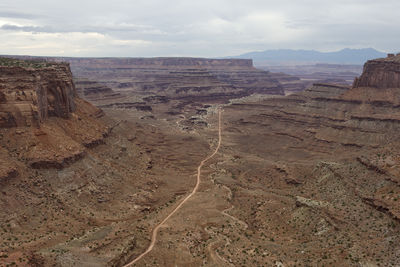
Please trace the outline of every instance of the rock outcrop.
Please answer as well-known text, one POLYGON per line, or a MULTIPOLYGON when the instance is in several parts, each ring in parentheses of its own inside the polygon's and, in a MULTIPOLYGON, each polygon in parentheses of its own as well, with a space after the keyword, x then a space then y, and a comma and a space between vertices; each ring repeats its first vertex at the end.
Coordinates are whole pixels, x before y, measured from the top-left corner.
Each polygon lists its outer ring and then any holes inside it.
POLYGON ((29 61, 0 58, 0 145, 7 153, 0 154, 0 162, 3 162, 4 170, 0 175, 2 177, 11 177, 16 174, 14 170, 15 162, 23 162, 34 168, 61 168, 81 158, 85 155, 86 148, 101 143, 107 133, 107 127, 97 119, 102 115, 102 111, 89 103, 77 97, 71 71, 68 63, 53 63, 42 61, 29 61), (7 170, 4 166, 10 166, 7 170))
POLYGON ((14 161, 9 158, 4 150, 0 151, 0 167, 1 165, 0 172, 0 185, 2 185, 6 183, 11 179, 18 175, 18 169, 14 161))
MULTIPOLYGON (((76 110, 74 99, 76 95, 74 84, 72 81, 72 75, 68 63, 44 63, 41 67, 29 66, 19 66, 17 60, 12 63, 6 64, 0 64, 0 127, 11 127, 37 125, 45 120, 50 116, 65 118, 69 118, 70 114, 76 110)), ((8 59, 0 59, 5 62, 8 59)))
POLYGON ((357 88, 362 87, 372 87, 381 89, 392 88, 400 88, 400 55, 394 56, 394 55, 389 57, 380 59, 370 60, 364 65, 364 69, 362 75, 358 78, 356 78, 353 87, 357 88))
POLYGON ((91 81, 87 79, 83 79, 75 78, 74 81, 76 87, 77 93, 79 96, 89 101, 97 103, 105 99, 111 100, 113 99, 117 99, 121 97, 121 94, 114 91, 109 87, 94 81, 91 81))

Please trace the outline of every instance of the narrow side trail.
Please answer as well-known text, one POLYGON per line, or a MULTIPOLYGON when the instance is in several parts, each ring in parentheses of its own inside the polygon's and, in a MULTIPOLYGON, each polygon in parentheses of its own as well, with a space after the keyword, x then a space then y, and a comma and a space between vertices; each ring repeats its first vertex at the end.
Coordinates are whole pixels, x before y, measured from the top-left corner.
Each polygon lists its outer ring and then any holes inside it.
POLYGON ((222 140, 221 122, 222 116, 222 111, 223 110, 219 109, 218 114, 218 143, 213 153, 201 161, 197 169, 197 181, 195 186, 190 194, 184 198, 176 208, 162 221, 153 229, 152 234, 151 240, 150 244, 146 250, 146 251, 141 254, 136 258, 130 262, 123 266, 124 267, 131 266, 136 263, 146 255, 152 251, 157 241, 157 237, 159 229, 179 210, 180 210, 183 205, 197 192, 201 181, 201 169, 206 162, 212 158, 217 154, 221 144, 222 140))

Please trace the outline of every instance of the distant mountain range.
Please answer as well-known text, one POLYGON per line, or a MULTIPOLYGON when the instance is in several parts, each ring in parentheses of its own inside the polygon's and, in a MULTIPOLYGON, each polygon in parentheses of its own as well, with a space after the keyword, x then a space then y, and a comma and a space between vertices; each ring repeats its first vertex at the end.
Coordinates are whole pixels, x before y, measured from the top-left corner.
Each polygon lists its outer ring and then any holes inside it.
POLYGON ((253 59, 253 61, 256 66, 276 65, 291 65, 312 64, 319 63, 342 64, 352 64, 359 65, 364 64, 367 60, 372 59, 386 57, 386 53, 371 48, 355 49, 346 48, 339 51, 333 52, 321 52, 313 50, 293 50, 287 49, 273 50, 269 50, 258 52, 252 52, 232 57, 230 58, 248 58, 253 59))

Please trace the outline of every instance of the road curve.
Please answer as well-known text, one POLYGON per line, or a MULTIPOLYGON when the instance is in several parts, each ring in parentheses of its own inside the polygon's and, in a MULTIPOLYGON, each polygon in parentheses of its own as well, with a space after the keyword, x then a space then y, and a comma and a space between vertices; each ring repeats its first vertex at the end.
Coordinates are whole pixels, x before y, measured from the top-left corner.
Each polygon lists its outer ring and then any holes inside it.
POLYGON ((200 163, 197 169, 197 180, 196 184, 191 193, 184 198, 177 207, 154 228, 152 232, 151 242, 146 251, 141 254, 133 260, 122 267, 127 267, 131 266, 136 263, 140 260, 146 255, 152 251, 156 243, 159 229, 166 223, 168 219, 172 217, 193 195, 197 192, 201 181, 201 168, 205 163, 216 155, 220 147, 222 141, 221 126, 221 122, 222 112, 219 108, 218 115, 218 142, 217 146, 212 154, 211 154, 203 160, 200 163))

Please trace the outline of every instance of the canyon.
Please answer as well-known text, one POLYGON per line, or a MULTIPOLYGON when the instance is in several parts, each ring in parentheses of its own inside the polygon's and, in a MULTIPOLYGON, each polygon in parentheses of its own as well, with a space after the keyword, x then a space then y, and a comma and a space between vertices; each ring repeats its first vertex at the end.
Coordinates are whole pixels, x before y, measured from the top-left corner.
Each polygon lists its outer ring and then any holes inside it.
POLYGON ((43 58, 36 61, 0 59, 0 107, 0 185, 0 266, 15 263, 21 266, 122 266, 137 259, 149 246, 153 230, 160 225, 153 249, 135 262, 137 266, 398 266, 400 262, 400 158, 399 150, 400 106, 400 55, 390 57, 368 61, 364 66, 363 73, 350 85, 321 82, 310 85, 293 76, 254 69, 251 60, 222 60, 183 58, 130 59, 126 58, 43 58), (203 162, 214 151, 213 157, 203 162))
MULTIPOLYGON (((40 57, 18 56, 22 59, 38 59, 47 61, 66 62, 70 63, 78 93, 84 98, 88 97, 92 102, 96 100, 96 93, 102 101, 97 104, 107 103, 107 98, 115 98, 122 94, 120 105, 126 105, 127 99, 138 99, 145 103, 144 96, 173 100, 191 101, 192 98, 198 101, 209 102, 215 100, 220 102, 235 98, 248 96, 254 94, 281 95, 303 90, 311 84, 309 81, 302 80, 296 76, 288 75, 282 72, 272 72, 255 68, 251 59, 215 59, 193 58, 81 58, 55 57, 40 57)), ((116 104, 118 100, 112 99, 112 103, 116 104)), ((132 101, 131 105, 136 104, 132 101)))
POLYGON ((257 93, 284 95, 282 87, 272 74, 254 68, 251 60, 220 60, 189 58, 163 58, 139 59, 67 59, 70 63, 72 69, 77 77, 83 77, 92 79, 102 83, 114 90, 139 95, 154 95, 168 99, 192 99, 210 101, 246 96, 257 93))
POLYGON ((321 64, 308 65, 276 66, 256 66, 258 68, 276 73, 280 73, 280 72, 288 74, 298 78, 305 82, 308 81, 309 83, 307 87, 311 86, 314 83, 332 83, 346 85, 352 85, 355 78, 360 76, 363 70, 363 65, 351 65, 329 64, 321 64))

